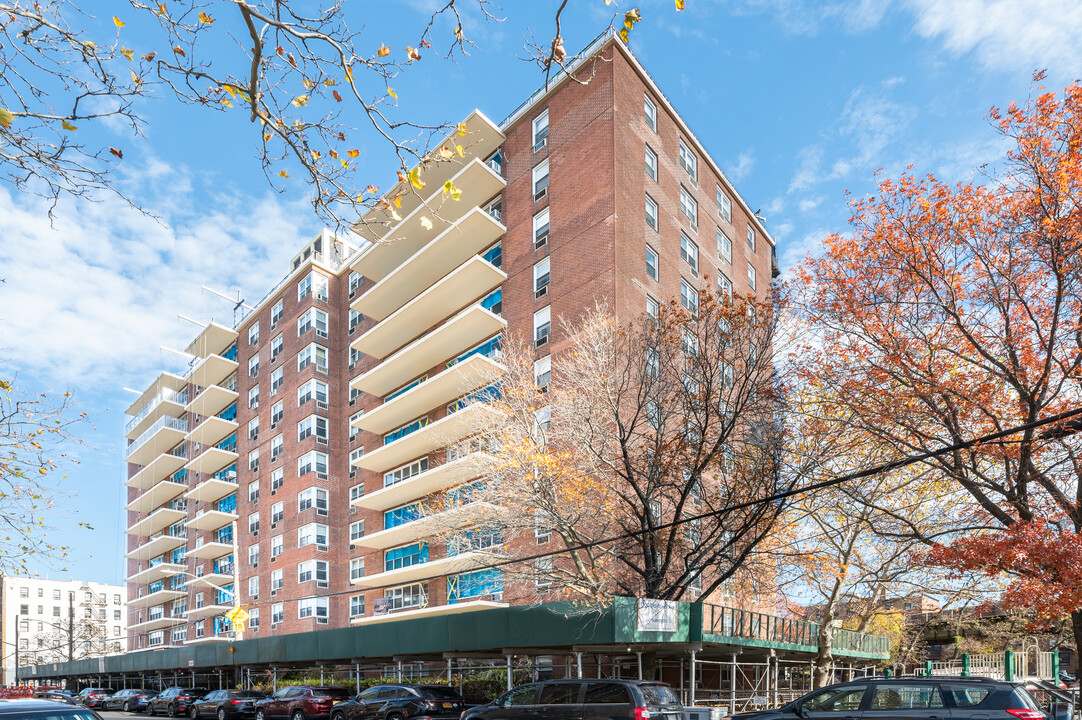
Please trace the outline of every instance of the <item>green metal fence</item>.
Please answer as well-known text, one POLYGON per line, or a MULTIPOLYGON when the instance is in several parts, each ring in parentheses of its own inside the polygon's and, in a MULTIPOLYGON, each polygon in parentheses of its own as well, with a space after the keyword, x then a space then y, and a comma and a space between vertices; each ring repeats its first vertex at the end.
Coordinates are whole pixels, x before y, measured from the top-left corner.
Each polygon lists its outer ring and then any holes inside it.
MULTIPOLYGON (((741 609, 703 603, 703 625, 704 639, 720 642, 738 641, 747 644, 809 652, 818 651, 819 623, 783 617, 741 609)), ((835 628, 832 632, 834 653, 862 657, 886 659, 889 655, 889 638, 856 631, 835 628)))

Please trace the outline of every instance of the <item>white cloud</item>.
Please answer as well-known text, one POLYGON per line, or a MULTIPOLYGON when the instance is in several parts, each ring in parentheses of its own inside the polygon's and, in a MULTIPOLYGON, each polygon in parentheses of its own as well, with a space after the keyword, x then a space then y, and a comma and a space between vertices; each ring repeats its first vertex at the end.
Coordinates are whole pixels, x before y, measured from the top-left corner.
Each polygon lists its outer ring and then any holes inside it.
POLYGON ((1075 77, 1082 68, 1082 4, 1075 0, 953 0, 947 3, 940 0, 907 0, 907 4, 916 17, 915 31, 925 38, 940 38, 947 50, 959 55, 973 52, 982 64, 991 68, 1027 72, 1039 68, 1052 68, 1070 77, 1075 77))
POLYGON ((755 164, 755 158, 752 149, 739 154, 735 163, 729 162, 725 170, 727 176, 736 181, 742 180, 750 174, 755 164))
POLYGON ((795 266, 799 264, 808 256, 814 257, 820 254, 823 248, 823 241, 831 232, 826 229, 815 229, 808 232, 801 238, 787 242, 779 257, 779 264, 783 274, 787 274, 795 266))
POLYGON ((816 197, 814 198, 806 198, 799 201, 798 207, 801 212, 808 212, 815 209, 821 204, 823 197, 816 197))
POLYGON ((821 179, 820 167, 824 152, 822 147, 818 145, 811 145, 800 150, 797 156, 798 164, 797 170, 789 185, 789 192, 807 189, 816 183, 821 179))

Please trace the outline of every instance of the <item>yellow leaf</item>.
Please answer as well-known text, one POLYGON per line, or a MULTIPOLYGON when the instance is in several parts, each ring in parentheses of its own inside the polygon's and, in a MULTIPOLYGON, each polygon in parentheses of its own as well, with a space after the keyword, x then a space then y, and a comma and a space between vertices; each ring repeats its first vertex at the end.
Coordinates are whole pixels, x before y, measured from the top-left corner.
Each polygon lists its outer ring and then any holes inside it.
POLYGON ((460 145, 456 145, 456 150, 458 154, 460 157, 464 157, 464 151, 462 146, 460 145))
POLYGON ((349 168, 349 164, 346 160, 342 159, 338 160, 342 166, 342 167, 347 169, 349 168))
POLYGON ((365 192, 372 194, 378 194, 380 188, 371 184, 366 187, 365 192))
POLYGON ((333 79, 328 78, 323 81, 323 85, 326 87, 331 87, 335 85, 335 80, 333 79))
POLYGON ((136 74, 134 70, 130 71, 132 80, 134 84, 138 89, 143 83, 142 79, 136 74))
POLYGON ((337 151, 332 149, 329 152, 330 157, 334 159, 338 159, 338 155, 337 151))
POLYGON ((351 68, 347 67, 345 70, 345 76, 348 82, 352 84, 353 80, 351 68))
POLYGON ((204 12, 200 12, 198 16, 200 23, 205 24, 209 24, 214 22, 214 19, 208 15, 204 12))
POLYGON ((307 95, 298 95, 292 102, 293 105, 297 107, 303 107, 307 105, 309 99, 307 95))
POLYGON ((356 158, 359 154, 359 150, 353 149, 346 151, 350 158, 356 158))
POLYGON ((409 172, 408 176, 411 183, 416 189, 421 189, 425 187, 425 183, 420 178, 420 168, 417 167, 409 172))
POLYGON ((685 9, 686 4, 685 0, 675 0, 676 10, 681 11, 685 9))
POLYGON ((453 151, 445 145, 438 148, 438 153, 442 158, 447 159, 453 157, 453 151))
POLYGON ((321 153, 315 150, 310 150, 311 154, 313 158, 313 159, 317 159, 317 160, 321 158, 321 153))
POLYGON ((393 89, 393 88, 388 87, 387 90, 388 95, 392 97, 397 100, 398 99, 398 95, 396 93, 393 89))
POLYGON ((120 48, 120 52, 127 60, 132 61, 133 59, 133 50, 123 47, 120 48))
POLYGON ((288 178, 289 176, 288 172, 284 170, 281 170, 278 175, 279 177, 288 178))
POLYGON ((465 136, 467 133, 467 128, 464 122, 459 122, 456 127, 457 131, 460 136, 465 136))
POLYGON ((311 80, 305 77, 302 82, 306 90, 310 90, 314 87, 315 83, 311 80))
POLYGON ((381 45, 377 52, 377 56, 382 58, 383 57, 387 57, 391 52, 391 48, 385 45, 381 45))
POLYGON ((458 201, 462 194, 462 190, 456 187, 451 191, 450 196, 453 200, 458 201))
POLYGON ((164 15, 167 11, 167 7, 166 3, 159 3, 157 11, 158 16, 164 15))
POLYGON ((420 220, 421 224, 424 229, 429 230, 433 227, 432 223, 426 216, 422 216, 420 220))
POLYGON ((221 88, 232 97, 236 97, 236 90, 229 85, 225 85, 221 88))
POLYGON ((391 214, 392 218, 396 221, 401 221, 401 217, 397 212, 397 211, 392 210, 391 214))
POLYGON ((443 192, 448 193, 452 191, 455 187, 452 181, 449 179, 443 184, 443 192))
POLYGON ((233 106, 232 102, 227 98, 221 98, 219 102, 223 105, 227 107, 232 108, 233 106))
POLYGON ((265 141, 269 141, 272 137, 270 133, 264 133, 263 136, 263 140, 265 141))
POLYGON ((402 205, 402 201, 401 196, 396 196, 393 201, 394 205, 398 208, 401 209, 402 205))
POLYGON ((62 128, 69 131, 75 131, 79 128, 66 120, 62 122, 62 128))
POLYGON ((114 16, 113 19, 114 24, 117 28, 121 28, 125 26, 125 22, 121 21, 118 17, 114 16))

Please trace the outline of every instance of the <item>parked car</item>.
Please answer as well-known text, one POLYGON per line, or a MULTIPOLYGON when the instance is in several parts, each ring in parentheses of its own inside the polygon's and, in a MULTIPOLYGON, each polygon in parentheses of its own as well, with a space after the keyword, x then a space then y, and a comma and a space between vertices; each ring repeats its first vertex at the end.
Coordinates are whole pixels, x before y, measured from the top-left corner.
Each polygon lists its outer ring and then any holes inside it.
POLYGON ((126 712, 137 712, 145 710, 148 698, 154 695, 154 693, 141 689, 134 689, 131 688, 119 690, 107 698, 102 703, 102 710, 122 710, 126 712))
POLYGON ((39 699, 56 701, 68 704, 75 705, 79 704, 73 695, 68 691, 60 689, 37 690, 33 695, 33 699, 39 699))
POLYGON ((255 706, 255 720, 272 720, 276 718, 290 718, 294 720, 329 720, 332 705, 349 699, 348 692, 344 688, 316 686, 293 686, 279 689, 273 696, 256 701, 255 706))
POLYGON ((466 706, 462 698, 453 688, 439 685, 406 685, 392 684, 374 686, 346 701, 337 704, 332 707, 330 720, 411 720, 415 718, 422 720, 441 718, 458 718, 466 706))
POLYGON ((668 684, 651 681, 640 681, 605 679, 575 679, 532 683, 516 687, 487 704, 467 709, 461 715, 462 720, 684 720, 684 710, 677 695, 668 684))
POLYGON ((0 699, 0 720, 104 720, 97 712, 80 706, 71 706, 50 700, 27 698, 20 699, 0 699))
POLYGON ((209 693, 209 689, 200 687, 192 688, 183 688, 174 686, 166 689, 147 702, 146 713, 153 716, 162 711, 170 717, 175 717, 186 715, 191 704, 200 700, 209 693))
POLYGON ((1024 688, 1017 684, 985 678, 932 676, 928 677, 872 677, 836 684, 811 693, 775 710, 734 714, 733 720, 791 720, 795 717, 816 720, 859 718, 863 720, 903 720, 915 718, 939 718, 946 720, 1047 720, 1047 716, 1024 688))
POLYGON ((79 693, 75 698, 82 704, 89 708, 100 707, 103 700, 114 693, 113 689, 103 688, 86 688, 79 693))
POLYGON ((255 701, 268 697, 263 693, 255 691, 225 689, 212 692, 190 706, 189 713, 190 718, 212 717, 222 720, 233 718, 255 716, 255 701))

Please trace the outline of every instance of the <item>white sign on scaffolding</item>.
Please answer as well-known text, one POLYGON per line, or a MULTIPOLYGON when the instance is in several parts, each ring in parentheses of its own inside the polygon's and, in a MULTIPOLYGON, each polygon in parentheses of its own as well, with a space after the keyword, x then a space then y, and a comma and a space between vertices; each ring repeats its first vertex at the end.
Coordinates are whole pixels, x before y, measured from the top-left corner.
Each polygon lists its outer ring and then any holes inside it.
POLYGON ((678 628, 678 607, 676 602, 672 601, 648 598, 638 598, 637 632, 676 632, 678 628))

